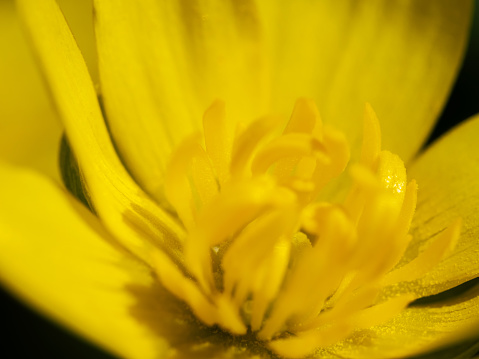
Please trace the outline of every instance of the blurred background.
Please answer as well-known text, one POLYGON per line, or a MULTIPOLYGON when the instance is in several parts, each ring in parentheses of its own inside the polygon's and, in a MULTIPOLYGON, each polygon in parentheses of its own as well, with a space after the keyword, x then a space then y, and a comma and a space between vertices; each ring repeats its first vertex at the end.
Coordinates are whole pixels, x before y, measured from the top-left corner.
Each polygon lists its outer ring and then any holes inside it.
MULTIPOLYGON (((6 331, 2 333, 1 342, 2 357, 9 358, 26 358, 33 357, 78 359, 76 358, 106 359, 112 357, 71 334, 54 324, 44 319, 17 301, 0 288, 0 312, 2 327, 6 331), (16 353, 12 355, 3 356, 5 353, 16 353)), ((427 144, 429 144, 455 125, 473 115, 479 113, 479 20, 478 11, 476 11, 470 41, 463 65, 449 100, 427 144)), ((476 10, 479 6, 479 0, 476 0, 476 10)))

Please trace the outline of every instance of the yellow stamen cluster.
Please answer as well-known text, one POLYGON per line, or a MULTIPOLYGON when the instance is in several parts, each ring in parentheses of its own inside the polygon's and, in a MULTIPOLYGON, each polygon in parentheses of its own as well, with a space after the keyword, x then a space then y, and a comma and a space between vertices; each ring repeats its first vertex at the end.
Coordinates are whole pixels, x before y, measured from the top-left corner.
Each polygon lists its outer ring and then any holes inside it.
POLYGON ((324 188, 343 173, 349 161, 349 151, 346 139, 342 134, 322 124, 317 109, 311 100, 299 99, 288 123, 282 131, 278 119, 266 116, 232 132, 228 123, 224 104, 217 101, 204 114, 204 136, 196 135, 183 142, 173 156, 166 174, 165 193, 188 233, 184 248, 184 268, 180 269, 165 256, 156 255, 157 276, 170 291, 188 304, 199 320, 208 325, 216 325, 235 335, 242 335, 250 331, 270 349, 285 357, 300 357, 335 343, 347 337, 355 330, 380 324, 397 315, 414 297, 405 295, 382 301, 377 299, 382 287, 418 277, 438 262, 453 245, 458 236, 459 224, 452 226, 418 257, 402 267, 395 269, 410 240, 408 232, 416 204, 417 185, 413 180, 408 185, 404 164, 397 156, 381 149, 379 123, 370 106, 366 105, 362 151, 359 162, 348 167, 352 184, 346 199, 340 203, 331 203, 318 200, 324 188))

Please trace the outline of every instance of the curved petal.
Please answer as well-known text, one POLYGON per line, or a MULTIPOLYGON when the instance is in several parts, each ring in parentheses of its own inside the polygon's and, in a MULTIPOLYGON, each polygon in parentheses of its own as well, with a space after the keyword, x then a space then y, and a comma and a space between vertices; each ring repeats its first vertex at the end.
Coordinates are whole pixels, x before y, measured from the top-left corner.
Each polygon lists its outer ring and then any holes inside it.
MULTIPOLYGON (((52 106, 46 89, 34 60, 33 55, 27 45, 25 35, 20 26, 19 17, 16 11, 13 0, 8 0, 0 2, 0 54, 0 100, 0 157, 11 163, 28 166, 41 171, 58 180, 58 163, 57 155, 61 129, 60 121, 52 106)), ((92 7, 90 1, 61 0, 60 5, 68 11, 69 20, 72 25, 74 34, 79 41, 91 73, 95 75, 96 60, 91 13, 92 7)))
MULTIPOLYGON (((0 281, 18 296, 42 313, 122 358, 153 359, 162 358, 193 359, 251 358, 251 353, 244 345, 199 324, 183 302, 178 301, 160 285, 148 267, 139 262, 117 245, 95 216, 56 184, 32 171, 16 169, 0 163, 1 188, 0 228, 0 281)), ((258 359, 267 357, 258 355, 258 359)))
POLYGON ((80 49, 91 76, 95 84, 99 82, 97 53, 93 25, 93 9, 92 0, 85 0, 81 1, 73 0, 56 0, 66 18, 70 28, 80 49))
POLYGON ((110 243, 111 239, 93 215, 56 185, 33 172, 16 170, 1 164, 0 171, 2 182, 0 193, 2 204, 0 208, 0 226, 2 234, 0 241, 0 279, 14 292, 42 312, 66 325, 109 350, 122 356, 141 358, 156 358, 158 352, 166 349, 166 344, 148 329, 148 323, 143 323, 130 313, 140 300, 149 300, 140 296, 140 290, 149 288, 154 280, 147 267, 136 261, 130 256, 110 243))
POLYGON ((96 24, 102 94, 105 102, 109 125, 118 148, 127 166, 137 180, 150 193, 161 199, 165 164, 173 147, 187 134, 199 129, 203 113, 216 98, 221 98, 227 105, 229 118, 251 119, 264 110, 264 71, 257 32, 253 1, 209 1, 195 0, 124 2, 120 5, 101 0, 95 0, 96 24))
POLYGON ((286 114, 298 96, 311 96, 316 102, 324 120, 345 131, 357 150, 360 143, 362 112, 366 102, 370 102, 380 119, 383 137, 383 147, 398 154, 407 162, 423 142, 441 109, 457 72, 464 51, 471 18, 471 0, 450 1, 446 0, 408 1, 395 0, 357 1, 316 1, 300 0, 287 2, 257 1, 262 18, 266 20, 266 34, 272 61, 271 70, 273 107, 282 108, 286 114))
POLYGON ((47 92, 34 61, 21 28, 18 16, 13 1, 0 1, 0 64, 0 158, 11 163, 32 167, 58 179, 59 175, 57 164, 57 152, 61 129, 60 123, 47 96, 47 92))
POLYGON ((408 172, 409 176, 416 179, 419 187, 417 207, 411 228, 413 239, 405 254, 400 265, 410 262, 430 243, 430 239, 435 238, 447 228, 452 226, 456 218, 462 218, 463 223, 460 237, 452 253, 420 279, 410 282, 402 282, 385 290, 392 295, 407 291, 412 291, 419 297, 436 294, 479 276, 479 265, 478 260, 479 244, 478 240, 479 234, 479 183, 479 153, 477 149, 477 139, 479 135, 479 116, 476 116, 448 133, 425 152, 413 163, 408 172))
MULTIPOLYGON (((412 307, 405 310, 399 315, 387 323, 364 330, 356 332, 352 337, 327 350, 343 358, 366 359, 403 358, 440 348, 452 342, 448 338, 461 339, 456 337, 456 332, 477 327, 479 304, 478 288, 475 288, 459 301, 455 300, 451 302, 429 307, 412 307)), ((463 339, 470 339, 466 335, 463 339)))
POLYGON ((180 257, 182 229, 169 215, 146 195, 130 177, 117 155, 109 137, 89 74, 79 50, 58 7, 53 0, 42 1, 28 0, 18 0, 19 8, 29 29, 45 75, 65 126, 66 132, 84 176, 94 208, 107 227, 126 248, 147 262, 151 261, 153 252, 162 246, 176 261, 181 261, 180 257))

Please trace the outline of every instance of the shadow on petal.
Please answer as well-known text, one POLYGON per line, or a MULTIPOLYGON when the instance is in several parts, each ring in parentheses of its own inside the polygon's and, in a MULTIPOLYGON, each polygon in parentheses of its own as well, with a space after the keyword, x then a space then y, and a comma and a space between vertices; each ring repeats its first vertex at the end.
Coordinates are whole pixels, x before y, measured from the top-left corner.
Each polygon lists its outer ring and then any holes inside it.
POLYGON ((233 336, 217 327, 208 327, 198 321, 185 303, 177 299, 171 294, 158 282, 154 281, 151 286, 130 285, 125 289, 137 298, 137 303, 132 306, 130 310, 132 316, 145 325, 156 336, 167 341, 170 347, 167 353, 169 357, 181 359, 199 359, 230 358, 239 359, 244 358, 253 359, 280 358, 268 351, 262 343, 257 341, 253 333, 249 333, 245 336, 237 337, 233 336))

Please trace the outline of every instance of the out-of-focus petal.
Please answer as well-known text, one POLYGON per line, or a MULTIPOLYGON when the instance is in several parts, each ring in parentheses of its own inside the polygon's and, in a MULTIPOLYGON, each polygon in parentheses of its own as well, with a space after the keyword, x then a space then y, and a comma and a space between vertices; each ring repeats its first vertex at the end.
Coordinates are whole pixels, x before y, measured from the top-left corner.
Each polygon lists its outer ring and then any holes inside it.
POLYGON ((20 24, 13 1, 8 0, 0 2, 0 97, 0 157, 4 160, 14 164, 32 167, 58 179, 59 175, 57 164, 57 153, 61 130, 61 125, 54 111, 28 45, 20 24))
POLYGON ((59 187, 33 171, 22 170, 1 164, 0 169, 2 183, 0 194, 2 205, 0 209, 0 277, 3 283, 36 308, 98 344, 121 356, 135 358, 157 358, 160 353, 166 350, 167 344, 152 332, 146 314, 150 310, 165 311, 168 301, 164 307, 149 269, 143 264, 134 260, 131 256, 113 242, 96 217, 59 187), (150 303, 143 308, 142 303, 150 303))
POLYGON ((93 7, 92 0, 84 0, 80 1, 76 0, 57 0, 58 4, 65 16, 72 32, 84 58, 90 74, 95 84, 99 83, 98 74, 97 54, 93 23, 93 7))
MULTIPOLYGON (((62 127, 50 99, 36 63, 23 30, 20 25, 19 18, 13 0, 5 0, 0 3, 0 31, 2 35, 0 39, 0 76, 1 80, 0 85, 0 155, 2 159, 15 164, 31 167, 58 179, 58 166, 57 155, 60 135, 62 127)), ((93 34, 92 15, 92 6, 90 1, 61 0, 60 5, 66 12, 74 33, 79 43, 93 77, 97 78, 95 46, 93 34)))
POLYGON ((273 108, 282 108, 284 113, 290 111, 297 96, 310 96, 316 101, 324 122, 332 123, 346 132, 352 143, 357 147, 360 143, 362 116, 365 101, 371 103, 381 122, 384 148, 396 153, 407 162, 420 146, 429 132, 443 105, 459 67, 465 47, 471 16, 471 0, 454 1, 442 0, 411 1, 393 0, 359 1, 319 1, 300 0, 284 2, 257 1, 262 19, 266 25, 265 31, 272 60, 271 71, 273 108))

